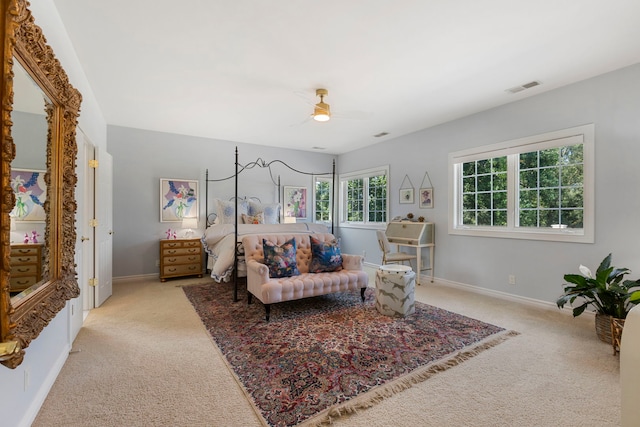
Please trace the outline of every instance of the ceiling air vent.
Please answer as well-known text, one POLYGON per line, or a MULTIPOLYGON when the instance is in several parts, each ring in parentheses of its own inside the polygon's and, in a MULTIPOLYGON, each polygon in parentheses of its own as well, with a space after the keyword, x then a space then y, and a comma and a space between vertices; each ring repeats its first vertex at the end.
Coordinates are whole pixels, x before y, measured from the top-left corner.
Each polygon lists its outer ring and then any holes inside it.
POLYGON ((541 84, 539 81, 534 81, 527 83, 520 86, 513 87, 509 89, 505 90, 508 92, 514 94, 537 86, 541 84))

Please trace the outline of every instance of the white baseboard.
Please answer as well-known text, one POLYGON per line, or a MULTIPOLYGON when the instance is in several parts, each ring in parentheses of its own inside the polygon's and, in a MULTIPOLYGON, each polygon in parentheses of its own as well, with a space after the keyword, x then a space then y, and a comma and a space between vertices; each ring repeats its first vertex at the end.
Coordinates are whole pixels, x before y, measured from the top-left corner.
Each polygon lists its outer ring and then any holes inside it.
MULTIPOLYGON (((525 304, 534 307, 553 310, 572 314, 571 308, 567 308, 559 309, 555 303, 521 296, 500 291, 480 287, 468 284, 462 283, 440 278, 434 277, 433 285, 437 285, 460 289, 477 294, 485 295, 507 301, 525 304)), ((420 277, 421 284, 427 284, 431 285, 431 277, 423 274, 420 277)), ((365 262, 364 265, 371 268, 378 269, 381 265, 365 262)))
POLYGON ((135 275, 129 276, 125 276, 113 277, 112 279, 114 283, 117 282, 125 281, 138 280, 146 280, 155 278, 159 280, 159 273, 153 273, 149 274, 135 275))
POLYGON ((72 347, 68 344, 59 355, 34 397, 20 423, 20 426, 28 427, 31 426, 42 406, 47 396, 54 384, 68 357, 72 347))

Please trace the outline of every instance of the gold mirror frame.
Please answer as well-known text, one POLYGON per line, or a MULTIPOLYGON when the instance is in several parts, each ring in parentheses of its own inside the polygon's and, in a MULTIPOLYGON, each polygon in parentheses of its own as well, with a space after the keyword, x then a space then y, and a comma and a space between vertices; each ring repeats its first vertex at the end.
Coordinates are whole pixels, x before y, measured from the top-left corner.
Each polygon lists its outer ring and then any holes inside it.
POLYGON ((3 16, 0 23, 2 35, 2 84, 0 88, 0 133, 1 137, 0 164, 0 335, 0 362, 11 369, 16 367, 23 361, 25 349, 65 305, 66 301, 79 295, 74 259, 76 235, 75 224, 75 214, 77 207, 75 198, 77 145, 75 134, 82 96, 69 82, 68 77, 48 45, 42 31, 35 23, 27 0, 0 0, 3 16), (49 271, 48 281, 13 306, 10 295, 10 213, 15 203, 15 197, 10 185, 11 163, 16 154, 16 147, 11 134, 13 101, 13 60, 18 60, 28 73, 53 103, 47 107, 48 132, 46 181, 48 190, 48 198, 45 204, 46 217, 44 250, 46 263, 43 267, 49 271))

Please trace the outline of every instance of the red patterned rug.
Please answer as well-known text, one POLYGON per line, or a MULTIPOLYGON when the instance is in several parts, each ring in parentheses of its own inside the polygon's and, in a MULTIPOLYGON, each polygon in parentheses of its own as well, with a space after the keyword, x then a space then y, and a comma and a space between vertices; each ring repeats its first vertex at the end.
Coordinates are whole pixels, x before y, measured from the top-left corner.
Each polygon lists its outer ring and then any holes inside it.
POLYGON ((318 424, 371 405, 380 400, 461 362, 503 341, 513 333, 496 326, 417 302, 415 314, 405 318, 392 318, 379 314, 374 306, 374 288, 366 290, 366 301, 362 304, 359 292, 334 294, 272 305, 271 320, 265 323, 263 305, 254 298, 251 306, 244 300, 232 303, 232 285, 211 283, 183 287, 183 289, 264 423, 269 426, 286 426, 318 424))

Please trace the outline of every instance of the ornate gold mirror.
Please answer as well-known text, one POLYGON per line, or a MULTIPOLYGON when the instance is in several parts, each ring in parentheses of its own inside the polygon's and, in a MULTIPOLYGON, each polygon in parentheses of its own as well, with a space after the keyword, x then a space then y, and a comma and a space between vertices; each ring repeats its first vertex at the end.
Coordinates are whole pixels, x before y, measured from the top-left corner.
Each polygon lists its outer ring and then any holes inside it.
POLYGON ((1 22, 2 44, 0 48, 3 60, 2 73, 0 124, 1 145, 0 174, 2 182, 0 192, 0 362, 13 369, 22 362, 25 349, 64 306, 67 300, 79 295, 74 261, 76 204, 75 197, 76 176, 75 171, 77 149, 75 134, 81 99, 80 93, 70 85, 67 76, 28 9, 29 3, 25 0, 0 0, 3 17, 1 22))

